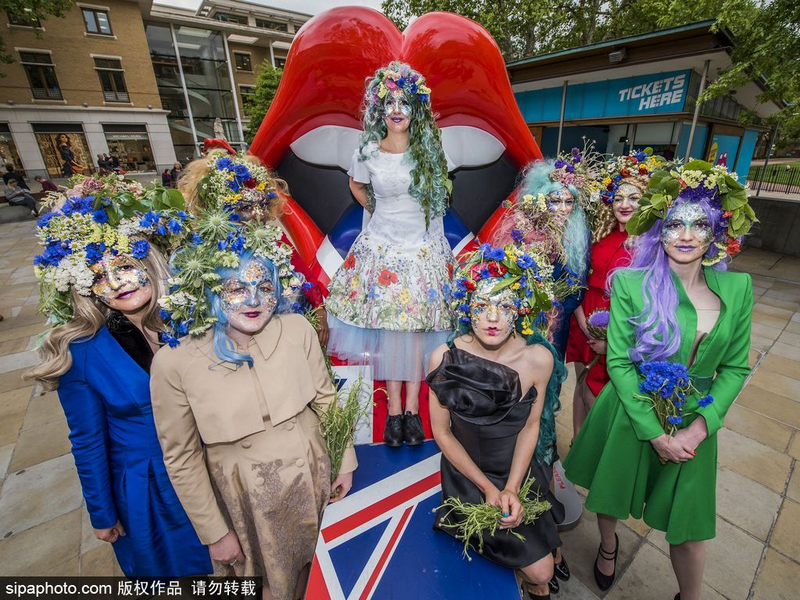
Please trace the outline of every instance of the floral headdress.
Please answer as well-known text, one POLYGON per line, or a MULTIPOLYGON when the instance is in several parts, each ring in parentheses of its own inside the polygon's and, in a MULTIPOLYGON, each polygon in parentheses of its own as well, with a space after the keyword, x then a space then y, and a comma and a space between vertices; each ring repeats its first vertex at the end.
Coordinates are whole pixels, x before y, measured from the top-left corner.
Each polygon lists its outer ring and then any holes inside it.
MULTIPOLYGON (((221 290, 222 282, 216 271, 225 268, 238 268, 241 256, 248 250, 256 257, 269 259, 277 270, 283 289, 283 295, 287 298, 299 297, 304 285, 303 278, 295 273, 291 264, 292 248, 281 241, 282 232, 279 227, 254 220, 241 225, 237 215, 226 206, 203 211, 192 224, 192 232, 187 243, 174 254, 170 263, 176 274, 169 280, 170 292, 158 300, 166 330, 160 335, 163 341, 173 347, 179 345, 179 338, 187 335, 201 335, 218 320, 212 313, 207 292, 217 293, 221 290)), ((303 308, 295 301, 291 306, 293 311, 300 312, 303 308)))
POLYGON ((453 297, 453 308, 458 313, 460 323, 467 327, 470 322, 470 298, 480 280, 492 278, 502 278, 493 291, 498 292, 509 287, 515 292, 518 311, 517 328, 523 335, 531 335, 535 328, 543 333, 547 331, 547 314, 557 297, 553 276, 553 268, 546 256, 536 250, 524 251, 515 245, 509 244, 503 247, 495 247, 485 243, 469 256, 455 278, 453 297))
POLYGON ((426 86, 424 76, 412 69, 409 65, 395 61, 391 63, 384 69, 379 70, 376 74, 372 85, 367 88, 365 98, 368 106, 373 105, 380 105, 387 94, 397 90, 403 90, 412 98, 416 96, 422 104, 428 103, 430 99, 431 89, 426 86))
POLYGON ((660 219, 664 219, 679 196, 691 202, 708 201, 710 205, 720 211, 722 229, 714 243, 718 250, 711 262, 703 261, 706 266, 722 260, 726 253, 733 257, 741 251, 739 239, 746 234, 757 219, 755 213, 749 203, 746 187, 739 183, 735 173, 730 173, 725 166, 712 164, 698 159, 670 170, 664 169, 653 174, 637 211, 631 218, 627 225, 629 233, 636 235, 646 232, 660 219))
MULTIPOLYGON (((176 190, 169 190, 159 186, 146 188, 136 185, 132 187, 121 182, 114 191, 91 182, 91 188, 108 195, 72 196, 60 195, 57 208, 39 218, 36 233, 43 252, 34 258, 34 272, 39 280, 40 298, 40 311, 48 316, 48 324, 59 325, 69 322, 73 317, 71 289, 84 296, 90 296, 95 274, 90 268, 103 258, 104 253, 127 255, 135 259, 143 259, 149 254, 151 240, 166 251, 177 243, 185 231, 185 224, 189 217, 183 210, 184 204, 182 195, 176 190)), ((87 178, 80 183, 84 186, 91 179, 87 178)))
POLYGON ((659 156, 653 155, 653 149, 648 147, 643 150, 627 155, 612 158, 605 166, 605 176, 602 181, 602 187, 603 191, 601 195, 603 202, 610 206, 613 202, 618 188, 625 183, 630 183, 644 191, 648 184, 649 178, 652 173, 666 165, 666 160, 659 156))
POLYGON ((558 182, 566 187, 573 186, 579 191, 579 197, 575 199, 586 209, 599 194, 601 188, 599 180, 602 175, 605 164, 604 156, 594 150, 594 143, 584 139, 584 150, 574 147, 569 154, 563 153, 559 154, 554 164, 554 169, 550 175, 551 180, 558 182))
POLYGON ((240 154, 231 155, 224 150, 212 150, 211 155, 212 161, 210 171, 199 184, 197 192, 203 205, 209 207, 223 207, 235 212, 245 210, 251 210, 257 218, 267 215, 269 207, 278 199, 277 186, 268 168, 240 154))

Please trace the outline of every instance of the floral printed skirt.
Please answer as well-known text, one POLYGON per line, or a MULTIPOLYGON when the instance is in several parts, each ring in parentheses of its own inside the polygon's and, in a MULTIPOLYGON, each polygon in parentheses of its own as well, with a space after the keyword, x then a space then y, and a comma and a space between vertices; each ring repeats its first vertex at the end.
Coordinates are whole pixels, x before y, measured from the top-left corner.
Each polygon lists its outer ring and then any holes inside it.
POLYGON ((437 346, 445 341, 454 327, 454 318, 450 308, 450 285, 454 268, 452 252, 443 233, 430 230, 417 248, 400 247, 390 243, 366 229, 356 240, 350 252, 329 285, 330 294, 326 301, 331 331, 330 352, 349 362, 365 362, 374 366, 376 379, 413 381, 422 376, 426 356, 437 346))

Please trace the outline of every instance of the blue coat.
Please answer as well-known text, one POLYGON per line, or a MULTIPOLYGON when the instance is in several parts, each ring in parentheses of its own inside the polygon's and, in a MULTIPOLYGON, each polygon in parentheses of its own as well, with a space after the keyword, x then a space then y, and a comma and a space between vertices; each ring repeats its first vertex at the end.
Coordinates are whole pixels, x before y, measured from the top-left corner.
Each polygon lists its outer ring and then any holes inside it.
MULTIPOLYGON (((557 319, 552 325, 552 329, 553 345, 558 352, 560 360, 564 361, 569 333, 570 320, 573 313, 581 303, 584 291, 580 290, 579 292, 572 294, 561 300, 561 308, 557 314, 557 319)), ((564 265, 559 261, 555 261, 553 265, 553 279, 557 280, 564 274, 564 265)), ((585 273, 581 278, 585 281, 585 273)))
POLYGON ((117 342, 104 326, 92 338, 72 343, 70 347, 73 363, 69 371, 60 378, 58 394, 69 425, 73 453, 92 525, 96 529, 111 528, 119 519, 126 533, 112 545, 121 568, 127 577, 172 577, 207 574, 213 571, 207 548, 201 544, 174 491, 165 468, 151 409, 149 375, 117 342))

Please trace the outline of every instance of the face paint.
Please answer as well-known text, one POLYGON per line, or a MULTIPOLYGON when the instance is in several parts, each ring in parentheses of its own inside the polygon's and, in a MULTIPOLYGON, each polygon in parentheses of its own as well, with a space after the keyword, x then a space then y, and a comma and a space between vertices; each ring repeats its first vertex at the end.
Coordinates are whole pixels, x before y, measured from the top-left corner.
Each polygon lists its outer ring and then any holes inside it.
POLYGON ((637 209, 643 193, 635 186, 629 183, 622 183, 615 193, 613 204, 616 205, 622 205, 626 203, 631 204, 634 209, 637 209))
POLYGON ((252 308, 264 313, 272 314, 276 308, 278 300, 275 294, 270 272, 263 264, 256 260, 252 260, 243 267, 236 276, 224 281, 220 295, 222 309, 228 318, 244 309, 252 308))
POLYGON ((575 201, 573 194, 567 188, 562 188, 549 194, 548 199, 548 206, 551 211, 564 213, 566 215, 570 215, 574 207, 575 201))
POLYGON ((384 98, 383 107, 384 114, 387 118, 394 114, 401 114, 406 118, 410 118, 412 113, 412 108, 402 92, 398 92, 387 96, 384 98))
POLYGON ((680 246, 682 241, 686 241, 687 248, 693 242, 706 247, 714 240, 713 228, 705 212, 698 204, 691 202, 686 202, 675 209, 663 225, 661 233, 661 238, 663 246, 680 246))
POLYGON ((515 302, 516 296, 513 290, 506 288, 498 292, 494 292, 494 288, 502 279, 496 278, 480 280, 470 302, 470 315, 473 332, 480 338, 487 337, 497 342, 503 341, 511 333, 518 314, 518 310, 515 302))
POLYGON ((107 303, 116 299, 125 299, 133 293, 149 284, 149 280, 146 271, 140 263, 129 256, 106 254, 100 261, 89 268, 96 274, 91 290, 97 297, 107 303))

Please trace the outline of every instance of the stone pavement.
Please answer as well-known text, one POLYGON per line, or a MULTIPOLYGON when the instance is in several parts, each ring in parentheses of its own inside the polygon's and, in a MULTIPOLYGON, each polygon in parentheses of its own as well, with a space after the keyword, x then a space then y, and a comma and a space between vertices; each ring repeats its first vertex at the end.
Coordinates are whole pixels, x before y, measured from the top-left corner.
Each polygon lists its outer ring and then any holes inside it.
MULTIPOLYGON (((800 456, 800 298, 800 259, 749 249, 733 263, 736 269, 753 273, 756 298, 750 359, 754 370, 736 404, 731 408, 719 437, 718 506, 717 538, 709 543, 704 598, 711 600, 788 600, 800 596, 800 467, 795 466, 800 456)), ((0 311, 6 318, 0 325, 0 575, 120 575, 110 545, 95 540, 87 517, 67 437, 68 430, 56 394, 34 395, 34 387, 20 376, 36 360, 32 351, 38 334, 45 329, 41 315, 37 314, 37 290, 30 264, 36 250, 33 222, 0 225, 0 311)), ((609 600, 671 600, 677 591, 663 534, 632 518, 619 528, 620 548, 617 582, 605 596, 609 600)), ((572 580, 563 584, 558 600, 590 600, 603 597, 593 582, 592 565, 599 541, 593 514, 587 512, 576 528, 563 534, 565 554, 573 572, 572 580)), ((563 387, 564 408, 558 418, 560 453, 565 457, 571 434, 571 400, 574 376, 563 387)))

